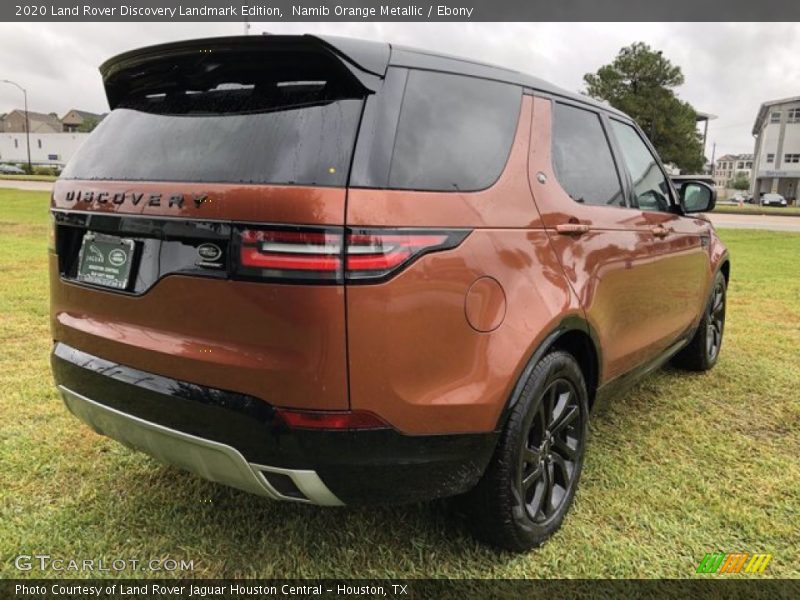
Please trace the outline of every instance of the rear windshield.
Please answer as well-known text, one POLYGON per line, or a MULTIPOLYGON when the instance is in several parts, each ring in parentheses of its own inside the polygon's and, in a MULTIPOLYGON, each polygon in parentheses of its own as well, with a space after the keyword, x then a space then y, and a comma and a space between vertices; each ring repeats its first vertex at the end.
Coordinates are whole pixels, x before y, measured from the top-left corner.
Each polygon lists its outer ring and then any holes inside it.
POLYGON ((336 186, 345 186, 364 99, 331 92, 326 81, 271 81, 268 86, 221 86, 212 90, 181 90, 177 92, 152 94, 122 103, 104 119, 65 168, 62 177, 71 179, 254 183, 336 186))

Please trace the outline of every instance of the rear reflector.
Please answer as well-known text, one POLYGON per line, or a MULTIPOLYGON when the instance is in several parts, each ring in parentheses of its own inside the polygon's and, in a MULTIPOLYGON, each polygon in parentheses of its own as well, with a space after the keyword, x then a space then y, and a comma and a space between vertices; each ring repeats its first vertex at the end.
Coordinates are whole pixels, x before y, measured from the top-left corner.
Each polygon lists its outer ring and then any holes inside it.
POLYGON ((295 228, 267 229, 239 228, 239 263, 236 271, 242 275, 271 280, 302 282, 324 282, 341 283, 345 281, 367 283, 386 279, 423 254, 452 248, 460 244, 469 232, 465 230, 431 230, 365 229, 351 230, 343 234, 343 228, 295 228))
POLYGON ((275 416, 277 421, 292 429, 316 429, 339 430, 370 429, 384 429, 390 427, 387 423, 372 413, 365 411, 301 411, 277 409, 275 416))

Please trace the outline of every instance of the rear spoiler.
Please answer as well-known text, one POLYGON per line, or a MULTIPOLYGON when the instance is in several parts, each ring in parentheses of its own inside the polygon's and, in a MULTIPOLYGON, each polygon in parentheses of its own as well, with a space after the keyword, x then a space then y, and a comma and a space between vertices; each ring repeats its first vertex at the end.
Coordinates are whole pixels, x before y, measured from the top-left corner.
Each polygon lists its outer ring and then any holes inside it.
POLYGON ((120 54, 104 62, 100 68, 110 109, 114 109, 127 97, 169 91, 171 86, 201 85, 207 80, 212 82, 216 59, 229 61, 226 67, 235 70, 236 61, 263 61, 263 72, 287 70, 298 69, 309 79, 323 71, 326 77, 335 76, 340 84, 359 87, 366 93, 374 93, 385 76, 391 52, 390 44, 329 36, 295 35, 261 35, 211 38, 183 41, 145 47, 120 54), (280 62, 293 57, 306 57, 303 61, 284 64, 280 62))

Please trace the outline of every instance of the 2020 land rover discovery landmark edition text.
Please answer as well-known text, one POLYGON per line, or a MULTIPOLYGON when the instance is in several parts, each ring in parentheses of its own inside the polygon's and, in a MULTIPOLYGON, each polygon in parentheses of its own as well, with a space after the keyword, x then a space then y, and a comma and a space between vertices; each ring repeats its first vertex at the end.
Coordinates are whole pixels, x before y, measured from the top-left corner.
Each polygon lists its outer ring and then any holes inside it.
POLYGON ((54 243, 50 253, 54 376, 69 409, 98 432, 215 481, 274 498, 327 505, 404 502, 458 495, 478 536, 498 546, 520 550, 539 544, 558 528, 571 503, 582 468, 590 406, 670 359, 692 370, 709 369, 718 359, 724 325, 728 256, 708 220, 691 214, 713 208, 714 193, 702 183, 686 182, 676 191, 645 136, 626 115, 518 72, 387 44, 310 36, 259 36, 173 43, 127 52, 100 67, 111 111, 68 165, 53 191, 54 243))

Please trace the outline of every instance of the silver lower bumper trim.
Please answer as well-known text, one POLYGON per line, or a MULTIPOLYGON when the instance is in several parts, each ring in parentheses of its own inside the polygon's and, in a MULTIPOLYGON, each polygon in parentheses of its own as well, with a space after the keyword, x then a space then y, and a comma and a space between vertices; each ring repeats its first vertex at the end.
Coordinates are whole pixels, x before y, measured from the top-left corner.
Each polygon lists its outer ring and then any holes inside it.
POLYGON ((65 404, 73 414, 96 431, 134 449, 142 451, 163 462, 177 466, 197 474, 209 480, 237 488, 255 494, 275 499, 334 506, 343 504, 327 487, 314 470, 294 470, 249 463, 241 453, 231 446, 178 431, 125 413, 97 402, 59 384, 65 404), (280 493, 269 483, 263 472, 287 475, 307 499, 294 498, 280 493))

